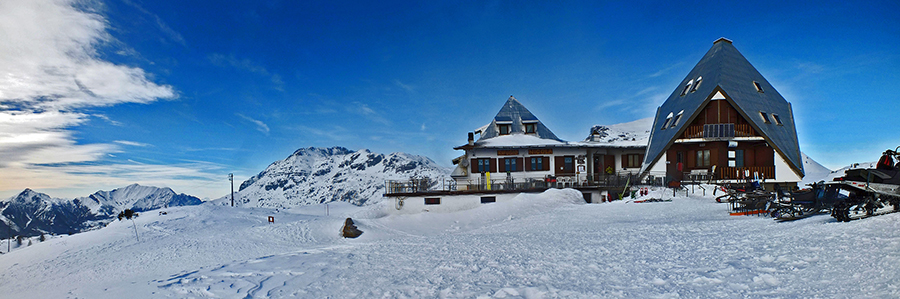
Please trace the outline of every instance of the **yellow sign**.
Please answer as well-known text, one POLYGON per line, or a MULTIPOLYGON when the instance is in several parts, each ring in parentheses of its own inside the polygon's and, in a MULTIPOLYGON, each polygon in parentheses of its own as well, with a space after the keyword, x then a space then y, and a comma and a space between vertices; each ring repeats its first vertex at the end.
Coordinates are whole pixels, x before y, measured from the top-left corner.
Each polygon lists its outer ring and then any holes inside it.
POLYGON ((486 182, 486 190, 491 190, 491 185, 490 172, 486 172, 485 174, 486 182))
POLYGON ((516 150, 498 150, 497 153, 498 156, 511 156, 518 155, 520 151, 516 150))

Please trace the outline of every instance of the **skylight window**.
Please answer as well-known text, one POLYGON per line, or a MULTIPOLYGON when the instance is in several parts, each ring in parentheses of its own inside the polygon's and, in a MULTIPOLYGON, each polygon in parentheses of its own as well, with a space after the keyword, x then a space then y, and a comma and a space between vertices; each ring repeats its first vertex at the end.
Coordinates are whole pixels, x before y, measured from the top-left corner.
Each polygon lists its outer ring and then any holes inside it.
POLYGON ((690 80, 685 86, 680 95, 683 96, 689 92, 693 84, 694 80, 690 80))
POLYGON ((764 123, 769 124, 772 122, 770 120, 767 113, 763 111, 759 111, 760 115, 764 122, 764 123))
POLYGON ((691 89, 690 92, 695 92, 697 90, 701 83, 703 78, 702 79, 702 76, 696 79, 696 82, 691 89))
POLYGON ((674 128, 679 122, 681 117, 682 117, 684 110, 681 110, 675 117, 670 126, 670 128, 674 128))
POLYGON ((670 126, 669 125, 673 117, 673 113, 670 112, 667 117, 664 123, 660 129, 663 130, 670 126))
POLYGON ((772 115, 771 113, 772 118, 777 125, 783 125, 783 124, 779 116, 778 115, 773 113, 772 115))
POLYGON ((753 83, 755 87, 758 92, 763 93, 764 91, 760 84, 758 83, 760 82, 754 81, 753 82, 753 83))

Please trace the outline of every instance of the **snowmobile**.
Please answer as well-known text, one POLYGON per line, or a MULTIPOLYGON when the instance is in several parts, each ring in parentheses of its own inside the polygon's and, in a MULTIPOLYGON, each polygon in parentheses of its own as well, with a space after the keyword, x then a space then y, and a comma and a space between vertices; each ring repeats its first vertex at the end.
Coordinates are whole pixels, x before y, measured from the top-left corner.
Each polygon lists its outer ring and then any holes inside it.
POLYGON ((844 177, 835 178, 833 182, 827 182, 825 186, 833 186, 849 192, 849 196, 838 200, 832 209, 832 216, 839 221, 848 221, 900 211, 900 162, 895 164, 895 159, 900 159, 899 146, 893 150, 888 149, 882 155, 875 168, 858 168, 846 170, 844 177), (887 205, 891 205, 893 209, 883 209, 887 205))
POLYGON ((824 181, 808 185, 811 188, 798 191, 791 191, 789 195, 779 196, 780 200, 774 201, 770 209, 772 211, 770 215, 778 221, 790 221, 804 218, 821 213, 830 211, 838 200, 844 196, 840 194, 840 188, 834 185, 827 185, 824 181), (787 201, 782 199, 787 197, 787 201))

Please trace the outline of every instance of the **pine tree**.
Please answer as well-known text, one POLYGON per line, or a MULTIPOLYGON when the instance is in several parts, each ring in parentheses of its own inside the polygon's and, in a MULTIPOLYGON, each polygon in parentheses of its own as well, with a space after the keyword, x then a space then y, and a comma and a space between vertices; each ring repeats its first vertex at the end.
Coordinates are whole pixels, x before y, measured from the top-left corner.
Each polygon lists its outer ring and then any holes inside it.
POLYGON ((39 238, 39 241, 43 242, 46 241, 46 237, 44 233, 42 232, 39 238))

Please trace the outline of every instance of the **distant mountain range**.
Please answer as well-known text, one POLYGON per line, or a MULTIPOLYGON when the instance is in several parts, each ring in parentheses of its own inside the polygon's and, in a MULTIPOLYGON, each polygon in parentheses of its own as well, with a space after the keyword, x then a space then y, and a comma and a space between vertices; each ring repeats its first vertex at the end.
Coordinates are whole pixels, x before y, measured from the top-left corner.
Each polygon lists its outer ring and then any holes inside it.
MULTIPOLYGON (((236 203, 245 206, 277 208, 341 201, 357 205, 364 205, 381 201, 387 180, 407 180, 412 177, 429 179, 435 185, 449 179, 450 169, 438 165, 427 157, 403 153, 379 154, 365 150, 353 151, 342 147, 322 148, 309 147, 297 150, 287 158, 273 163, 260 173, 243 182, 235 196, 236 203)), ((230 204, 230 198, 227 196, 219 200, 224 204, 230 204)))
POLYGON ((46 194, 27 189, 5 201, 0 202, 0 238, 6 238, 11 235, 36 236, 42 233, 55 234, 68 234, 81 232, 104 226, 111 221, 123 210, 130 209, 139 212, 172 206, 196 205, 202 203, 199 198, 184 194, 178 194, 169 188, 161 188, 134 184, 123 188, 119 188, 111 191, 99 191, 86 197, 71 199, 52 198, 46 194))

